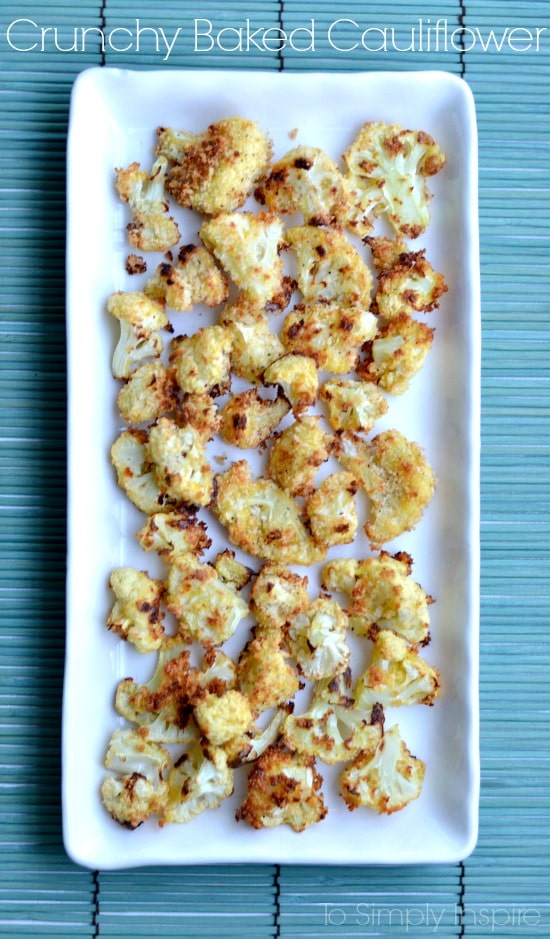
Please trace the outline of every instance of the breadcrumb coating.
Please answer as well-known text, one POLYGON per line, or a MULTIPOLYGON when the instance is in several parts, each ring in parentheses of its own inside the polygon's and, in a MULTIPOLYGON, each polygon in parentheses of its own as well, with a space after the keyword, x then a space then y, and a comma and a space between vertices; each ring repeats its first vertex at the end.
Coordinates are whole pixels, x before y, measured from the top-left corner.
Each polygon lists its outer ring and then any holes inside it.
POLYGON ((269 454, 267 474, 283 489, 291 495, 307 495, 313 490, 315 477, 320 466, 328 460, 336 445, 332 436, 321 427, 319 417, 311 415, 301 417, 284 430, 276 435, 269 454))
POLYGON ((276 629, 291 621, 308 607, 308 578, 292 572, 285 566, 275 562, 270 562, 263 565, 252 585, 250 595, 251 608, 259 623, 264 627, 276 629))
POLYGON ((158 265, 153 276, 147 281, 143 292, 150 297, 165 303, 168 308, 181 312, 191 311, 196 304, 204 304, 209 307, 214 307, 224 302, 228 295, 228 281, 226 275, 220 270, 211 254, 202 246, 188 244, 179 249, 177 262, 173 263, 164 262, 158 265))
POLYGON ((266 628, 259 626, 253 630, 252 637, 248 642, 240 656, 237 665, 237 673, 238 687, 247 697, 255 715, 291 700, 298 690, 300 684, 296 673, 287 660, 288 655, 284 650, 282 630, 272 627, 266 628))
POLYGON ((406 392, 412 379, 421 369, 432 345, 435 329, 413 319, 404 312, 392 318, 388 323, 380 328, 375 339, 364 346, 365 358, 357 365, 357 374, 367 382, 374 382, 389 394, 400 395, 406 392))
POLYGON ((256 829, 284 824, 290 825, 294 831, 301 832, 311 825, 322 820, 328 813, 321 792, 322 776, 317 772, 314 757, 291 753, 283 747, 276 745, 267 749, 254 766, 248 778, 247 796, 236 814, 237 821, 244 820, 256 829))
POLYGON ((376 317, 364 306, 335 301, 333 302, 310 302, 297 304, 285 319, 281 333, 281 339, 287 351, 301 354, 313 358, 319 369, 324 369, 335 374, 346 374, 354 370, 359 359, 360 350, 363 344, 375 336, 377 327, 376 317))
POLYGON ((317 542, 329 548, 337 545, 348 544, 354 541, 358 527, 358 521, 355 498, 359 485, 357 479, 350 472, 337 472, 327 477, 308 498, 305 508, 312 534, 317 542))
POLYGON ((343 224, 348 211, 347 198, 342 176, 336 164, 320 148, 305 146, 298 146, 287 153, 271 167, 269 175, 255 190, 255 196, 258 202, 272 210, 284 214, 302 213, 306 224, 331 226, 343 224))
POLYGON ((247 462, 239 460, 227 472, 216 476, 216 492, 212 507, 215 515, 227 529, 229 540, 236 546, 257 557, 288 564, 309 565, 322 560, 325 553, 324 549, 315 543, 302 522, 297 505, 292 497, 271 480, 262 478, 255 479, 247 462))
POLYGON ((351 379, 334 379, 325 382, 321 387, 319 393, 320 399, 324 401, 327 407, 327 420, 334 431, 347 431, 369 433, 375 425, 377 420, 387 412, 389 406, 385 397, 376 385, 367 381, 359 381, 351 379))
POLYGON ((247 296, 264 304, 276 297, 283 287, 283 264, 278 252, 283 240, 283 224, 280 218, 273 213, 265 212, 256 215, 250 212, 240 212, 233 214, 223 213, 204 223, 199 233, 204 245, 211 250, 231 279, 247 296))
POLYGON ((341 436, 340 462, 358 478, 371 500, 369 517, 365 526, 365 532, 373 545, 381 545, 414 528, 421 518, 435 491, 436 478, 420 445, 407 439, 402 433, 394 429, 380 433, 369 443, 345 432, 341 436))
POLYGON ((272 147, 269 139, 256 122, 239 117, 231 117, 212 124, 201 134, 178 133, 169 128, 159 128, 157 132, 158 139, 157 153, 173 162, 167 184, 167 190, 179 204, 213 216, 223 212, 230 212, 242 206, 256 183, 264 173, 271 156, 272 147))
POLYGON ((290 406, 286 399, 280 396, 274 400, 260 398, 257 388, 253 388, 233 396, 223 408, 220 415, 221 421, 220 432, 225 441, 240 448, 259 448, 271 435, 290 410, 290 406))

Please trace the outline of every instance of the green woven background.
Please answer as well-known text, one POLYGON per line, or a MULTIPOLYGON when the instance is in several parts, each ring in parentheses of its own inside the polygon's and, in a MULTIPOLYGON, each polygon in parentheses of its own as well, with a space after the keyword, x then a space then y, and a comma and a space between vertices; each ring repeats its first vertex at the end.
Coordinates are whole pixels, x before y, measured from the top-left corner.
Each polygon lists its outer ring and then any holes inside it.
POLYGON ((255 939, 271 936, 550 936, 549 712, 550 705, 548 625, 550 393, 549 293, 550 169, 550 4, 546 1, 504 9, 500 0, 408 4, 322 0, 156 2, 2 2, 0 37, 0 213, 0 355, 1 667, 0 807, 1 829, 0 933, 9 936, 246 936, 255 939), (64 189, 66 132, 71 84, 80 70, 98 64, 132 67, 213 67, 371 70, 440 68, 466 77, 476 97, 480 140, 480 194, 483 314, 481 657, 482 781, 480 839, 474 854, 463 864, 431 868, 227 867, 140 870, 101 873, 82 870, 66 859, 61 842, 60 789, 60 721, 64 639, 65 513, 64 189), (337 53, 324 41, 312 54, 194 54, 190 26, 194 16, 208 17, 218 25, 283 25, 290 30, 315 18, 319 33, 338 17, 348 17, 366 25, 394 25, 402 38, 419 17, 498 31, 510 26, 543 27, 541 52, 337 53), (186 29, 177 50, 165 64, 151 47, 117 55, 88 40, 85 52, 63 53, 52 46, 25 53, 11 50, 5 36, 8 24, 20 16, 59 29, 63 44, 73 27, 141 24, 186 29))

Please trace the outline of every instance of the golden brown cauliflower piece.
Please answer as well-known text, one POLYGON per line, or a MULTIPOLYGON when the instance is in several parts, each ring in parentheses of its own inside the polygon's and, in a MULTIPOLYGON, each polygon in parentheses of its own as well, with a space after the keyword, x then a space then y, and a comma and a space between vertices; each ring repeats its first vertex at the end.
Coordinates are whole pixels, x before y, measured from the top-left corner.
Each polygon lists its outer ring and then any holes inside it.
POLYGON ((200 738, 196 731, 183 753, 174 763, 168 776, 168 793, 160 822, 161 826, 167 823, 186 823, 208 809, 216 809, 233 791, 233 771, 227 764, 227 758, 224 749, 207 745, 200 738))
POLYGON ((268 385, 278 385, 291 406, 295 417, 299 417, 303 411, 315 404, 318 387, 318 375, 316 361, 312 357, 295 353, 290 353, 272 362, 265 370, 263 374, 263 384, 268 385))
POLYGON ((328 562, 321 571, 321 585, 323 589, 332 592, 340 592, 351 595, 356 583, 358 562, 353 558, 337 558, 328 562))
POLYGON ((376 317, 363 306, 337 302, 309 302, 297 304, 284 321, 281 333, 281 340, 288 351, 302 354, 313 358, 319 369, 325 369, 336 374, 346 374, 354 369, 358 361, 361 346, 376 335, 377 324, 376 317))
POLYGON ((346 641, 348 622, 347 616, 335 601, 325 597, 320 597, 309 604, 306 610, 293 617, 286 627, 289 649, 297 665, 299 671, 309 682, 325 678, 333 678, 347 669, 351 653, 346 641))
POLYGON ((131 375, 118 394, 118 406, 122 417, 126 422, 136 424, 152 421, 164 414, 173 410, 178 406, 179 388, 171 370, 166 369, 159 359, 139 366, 131 375))
POLYGON ((238 687, 247 697, 255 715, 291 700, 299 688, 299 681, 295 672, 287 662, 283 648, 283 637, 281 629, 257 627, 253 631, 252 636, 241 654, 237 664, 238 687))
POLYGON ((405 312, 394 317, 385 325, 380 328, 375 339, 365 346, 365 359, 357 365, 357 374, 367 382, 374 382, 387 392, 394 395, 403 394, 408 388, 413 377, 420 371, 431 347, 435 330, 425 324, 412 319, 405 312))
POLYGON ((149 818, 162 812, 167 798, 167 784, 164 778, 164 774, 170 762, 170 754, 166 748, 156 743, 149 742, 140 730, 118 729, 111 738, 105 760, 105 766, 115 774, 105 778, 101 787, 101 797, 105 807, 115 821, 127 828, 135 829, 149 818))
POLYGON ((109 296, 107 303, 107 311, 120 323, 120 335, 112 357, 112 373, 115 378, 129 378, 133 368, 150 358, 159 358, 163 349, 163 340, 158 331, 169 324, 162 304, 146 296, 143 292, 137 291, 126 292, 118 291, 109 296))
POLYGON ((165 262, 158 265, 154 274, 147 282, 143 292, 148 296, 165 303, 170 309, 181 312, 190 311, 195 305, 200 303, 212 308, 227 300, 228 288, 227 278, 218 267, 213 257, 204 247, 192 244, 188 244, 179 249, 177 261, 173 264, 165 262))
POLYGON ((171 346, 170 362, 174 369, 179 386, 185 392, 191 394, 223 394, 229 387, 230 356, 232 341, 231 332, 223 326, 215 325, 199 329, 192 337, 182 336, 172 339, 171 346))
POLYGON ((187 554, 176 558, 169 570, 166 586, 166 607, 177 618, 180 632, 186 638, 200 642, 206 647, 221 645, 234 633, 241 620, 247 616, 249 612, 247 604, 239 595, 233 584, 224 582, 212 565, 200 562, 194 554, 187 554))
POLYGON ((256 183, 262 176, 271 156, 271 142, 256 122, 239 117, 230 117, 210 125, 202 134, 175 131, 170 128, 159 128, 157 132, 158 139, 157 153, 173 163, 166 188, 181 206, 191 208, 208 215, 216 215, 221 212, 230 212, 242 206, 256 183))
POLYGON ((253 716, 248 697, 233 688, 220 695, 210 694, 205 695, 196 706, 194 710, 194 716, 199 729, 211 745, 220 747, 232 739, 245 733, 251 726, 253 722, 253 716))
POLYGON ((353 542, 358 528, 358 521, 355 500, 355 495, 359 488, 359 483, 350 472, 339 472, 329 475, 308 498, 305 508, 313 538, 319 543, 329 547, 353 542))
POLYGON ((193 691, 197 683, 194 674, 197 670, 190 666, 190 650, 180 638, 171 636, 165 638, 159 648, 156 668, 148 682, 142 685, 131 678, 126 678, 120 681, 117 687, 115 705, 117 712, 129 721, 136 724, 147 736, 147 740, 168 744, 185 743, 189 734, 189 725, 192 708, 193 691))
POLYGON ((369 443, 346 432, 341 435, 341 449, 338 456, 339 460, 362 484, 371 500, 370 515, 365 526, 366 534, 373 545, 380 545, 413 528, 421 518, 433 495, 437 480, 419 444, 409 441, 398 430, 388 430, 378 435, 369 443))
POLYGON ((254 828, 272 827, 282 824, 289 824, 296 832, 301 832, 310 825, 320 821, 327 815, 327 810, 321 792, 322 778, 316 769, 314 757, 291 753, 283 747, 276 745, 266 750, 255 764, 249 776, 247 796, 236 814, 237 821, 245 820, 254 828))
POLYGON ((284 214, 302 213, 306 224, 331 226, 342 224, 346 217, 348 209, 347 198, 342 177, 337 165, 320 148, 305 146, 298 146, 287 153, 271 167, 269 175, 255 190, 255 196, 258 202, 272 210, 284 214))
POLYGON ((338 432, 343 430, 367 433, 371 431, 377 420, 387 412, 388 408, 387 400, 377 386, 369 382, 350 380, 334 379, 325 382, 321 387, 319 397, 327 404, 328 421, 332 429, 338 432))
POLYGON ((128 227, 130 245, 144 251, 165 251, 179 241, 180 233, 177 225, 172 217, 167 214, 169 208, 164 187, 168 168, 168 161, 162 155, 154 163, 150 173, 140 169, 140 163, 133 162, 127 168, 116 168, 116 188, 120 198, 130 206, 132 217, 128 227))
POLYGON ((279 247, 283 239, 283 224, 279 217, 272 213, 265 212, 255 215, 248 211, 232 214, 223 213, 204 223, 199 233, 204 245, 211 250, 233 282, 252 299, 265 304, 273 298, 281 291, 283 284, 283 264, 279 254, 279 247))
POLYGON ((343 233, 334 229, 318 228, 314 226, 302 226, 289 229, 285 235, 285 243, 296 252, 298 264, 297 279, 299 289, 306 301, 320 301, 356 304, 368 310, 371 302, 372 277, 369 269, 356 250, 343 233))
POLYGON ((375 747, 381 738, 381 726, 383 722, 383 713, 381 707, 368 712, 359 710, 346 693, 349 675, 344 673, 332 678, 317 681, 309 708, 301 715, 290 714, 286 719, 283 728, 283 741, 292 750, 317 757, 328 764, 347 761, 361 751, 375 747))
POLYGON ((290 406, 284 397, 280 396, 274 400, 261 398, 255 387, 244 392, 234 395, 223 408, 220 415, 221 419, 220 433, 227 442, 240 448, 258 448, 268 439, 284 417, 290 410, 290 406))
POLYGON ((402 237, 390 238, 383 236, 366 236, 363 240, 371 249, 373 266, 378 274, 385 271, 388 271, 399 265, 401 258, 406 256, 410 252, 406 242, 402 237))
POLYGON ((225 307, 220 316, 219 323, 229 329, 232 335, 231 368, 234 374, 254 384, 261 383, 265 370, 270 364, 284 355, 285 349, 277 334, 271 331, 268 318, 263 304, 252 299, 241 293, 235 302, 225 307))
POLYGON ((220 417, 216 403, 210 395, 206 394, 185 394, 182 399, 180 409, 181 421, 183 425, 190 425, 199 433, 204 442, 210 441, 219 430, 220 424, 220 417))
POLYGON ((237 590, 241 590, 250 580, 254 572, 237 560, 234 551, 227 549, 217 555, 214 562, 214 566, 221 579, 226 583, 232 584, 237 590))
POLYGON ((229 540, 238 547, 257 557, 289 564, 310 565, 322 560, 325 553, 324 549, 318 546, 310 536, 301 520, 297 504, 291 496, 271 480, 253 477, 247 461, 238 461, 226 472, 216 477, 217 489, 212 508, 217 518, 227 529, 229 540))
POLYGON ((136 536, 142 548, 146 551, 155 551, 168 563, 172 563, 176 557, 183 554, 192 553, 198 555, 211 546, 211 540, 207 535, 206 523, 197 520, 193 514, 177 511, 152 513, 136 536))
POLYGON ((300 418, 287 428, 276 435, 270 451, 268 463, 268 476, 276 481, 279 486, 291 495, 308 495, 313 489, 315 476, 320 466, 327 461, 335 446, 335 442, 332 436, 321 428, 319 417, 311 415, 300 418))
POLYGON ((161 490, 155 470, 147 452, 148 433, 145 429, 131 428, 122 432, 111 448, 111 460, 116 471, 118 484, 126 493, 135 506, 146 514, 173 510, 176 500, 161 490))
POLYGON ((420 795, 425 775, 425 764, 419 759, 412 755, 401 738, 398 724, 386 731, 375 750, 370 749, 360 753, 356 757, 343 771, 340 778, 341 792, 350 811, 364 805, 382 814, 391 814, 402 809, 420 795))
POLYGON ((412 644, 426 644, 429 640, 430 617, 428 607, 434 600, 411 578, 412 558, 405 551, 392 555, 383 550, 379 555, 355 562, 352 578, 348 581, 350 601, 347 611, 351 628, 359 635, 375 638, 379 629, 391 629, 412 644))
POLYGON ((147 447, 147 455, 154 466, 160 489, 171 497, 173 501, 205 506, 210 502, 213 492, 213 472, 206 457, 204 441, 198 432, 192 426, 180 427, 172 420, 162 416, 150 429, 147 447))
POLYGON ((164 637, 163 614, 161 608, 161 602, 163 595, 163 587, 161 583, 149 577, 147 573, 130 567, 120 567, 111 572, 109 583, 116 599, 107 622, 107 627, 123 639, 132 643, 139 652, 148 653, 159 648, 164 637))
POLYGON ((251 588, 250 595, 251 609, 259 623, 264 627, 277 629, 306 609, 308 605, 308 578, 300 576, 279 563, 266 563, 261 568, 251 588))
POLYGON ((393 266, 380 272, 378 279, 378 285, 373 302, 372 309, 388 321, 405 312, 411 316, 414 312, 430 312, 439 305, 439 299, 448 289, 443 275, 435 272, 432 266, 425 258, 425 250, 401 253, 393 266))
POLYGON ((366 122, 343 157, 348 173, 346 179, 348 194, 352 207, 348 224, 358 235, 363 236, 372 228, 372 219, 383 214, 397 233, 409 238, 417 238, 426 228, 430 218, 428 206, 429 196, 426 184, 426 177, 436 174, 444 165, 445 157, 433 139, 426 132, 403 129, 400 125, 380 122, 366 122))
POLYGON ((432 705, 440 693, 441 685, 439 671, 417 655, 403 637, 390 630, 383 630, 378 633, 373 646, 370 665, 358 680, 354 693, 357 708, 371 709, 375 704, 380 704, 384 707, 393 707, 416 704, 432 705))

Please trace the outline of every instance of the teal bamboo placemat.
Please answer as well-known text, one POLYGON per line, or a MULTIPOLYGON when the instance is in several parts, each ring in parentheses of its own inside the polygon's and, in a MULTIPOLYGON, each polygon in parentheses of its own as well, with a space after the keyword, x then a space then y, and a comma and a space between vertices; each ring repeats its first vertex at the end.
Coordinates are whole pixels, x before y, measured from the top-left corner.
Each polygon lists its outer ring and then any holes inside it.
POLYGON ((183 5, 109 2, 3 5, 0 56, 1 223, 0 384, 0 594, 2 635, 0 773, 1 862, 0 933, 9 936, 263 936, 480 935, 549 935, 548 889, 550 874, 548 719, 550 695, 545 673, 550 655, 546 636, 550 537, 548 470, 550 453, 549 416, 548 257, 550 202, 550 16, 547 2, 509 11, 496 2, 397 4, 349 2, 342 9, 325 0, 225 4, 221 0, 183 5), (465 76, 475 94, 480 137, 480 196, 483 308, 482 518, 482 782, 480 843, 465 864, 429 869, 238 868, 163 869, 97 873, 79 869, 66 859, 61 845, 59 729, 64 645, 65 501, 64 195, 66 130, 71 83, 82 68, 99 63, 140 68, 189 67, 327 69, 442 69, 465 76), (210 20, 215 26, 277 25, 290 31, 315 24, 316 45, 312 52, 194 51, 194 18, 210 20), (101 48, 101 31, 134 25, 137 17, 142 26, 163 26, 169 36, 182 29, 166 62, 144 33, 140 51, 101 48), (440 21, 438 42, 458 29, 456 46, 423 48, 402 52, 413 34, 418 47, 420 19, 425 30, 440 21), (396 32, 384 51, 351 49, 363 29, 393 27, 396 32), (59 46, 69 47, 73 28, 89 29, 84 50, 60 52, 47 32, 42 52, 40 28, 59 26, 59 46), (8 25, 24 18, 10 34, 15 50, 7 41, 8 25), (509 44, 511 28, 518 28, 515 50, 509 44))

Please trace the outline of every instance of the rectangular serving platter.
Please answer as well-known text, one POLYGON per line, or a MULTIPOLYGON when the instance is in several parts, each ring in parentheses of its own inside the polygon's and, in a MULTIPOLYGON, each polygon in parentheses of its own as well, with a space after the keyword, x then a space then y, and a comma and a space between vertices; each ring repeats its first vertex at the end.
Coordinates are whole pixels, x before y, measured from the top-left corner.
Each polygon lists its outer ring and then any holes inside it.
MULTIPOLYGON (((480 328, 476 122, 472 94, 464 81, 446 73, 291 73, 199 70, 129 71, 93 68, 79 75, 72 94, 68 148, 67 318, 69 394, 67 633, 63 723, 63 826, 66 851, 75 862, 99 870, 158 864, 250 863, 365 864, 451 863, 468 856, 476 843, 479 787, 478 690, 479 526, 479 406, 480 328), (434 708, 417 706, 394 709, 386 724, 398 723, 411 752, 426 761, 426 777, 421 797, 402 811, 386 817, 363 808, 350 814, 337 791, 337 770, 320 765, 329 812, 324 821, 299 834, 284 826, 256 831, 233 817, 245 793, 246 771, 237 771, 235 793, 216 810, 206 812, 184 826, 158 826, 152 819, 133 832, 114 823, 101 803, 99 789, 106 772, 102 762, 112 731, 125 724, 113 708, 116 683, 127 675, 145 681, 153 670, 154 656, 141 656, 104 626, 113 600, 107 583, 112 568, 129 564, 161 577, 160 561, 141 551, 134 537, 143 519, 117 485, 109 457, 110 447, 123 427, 116 405, 117 384, 109 368, 118 330, 104 307, 112 291, 141 289, 145 279, 126 274, 128 212, 114 190, 114 168, 138 161, 149 168, 158 125, 201 131, 212 122, 235 114, 257 120, 273 140, 275 157, 300 144, 322 147, 337 163, 365 120, 382 120, 431 133, 447 155, 445 170, 428 182, 433 195, 430 227, 411 249, 426 248, 427 259, 444 274, 450 289, 427 322, 436 327, 434 344, 424 368, 405 395, 390 399, 390 409, 374 431, 395 427, 423 446, 439 480, 435 495, 418 527, 385 548, 408 551, 414 559, 413 576, 436 601, 431 608, 431 643, 422 654, 441 670, 443 691, 434 708)), ((216 321, 212 311, 173 315, 176 333, 216 321)), ((181 216, 182 238, 198 243, 199 217, 189 211, 181 216)), ((218 526, 208 524, 214 543, 205 560, 227 546, 218 526)), ((243 632, 226 649, 231 655, 244 645, 243 632)), ((332 549, 327 558, 349 554, 351 549, 332 549)), ((162 256, 148 258, 148 277, 162 256)), ((234 451, 229 458, 250 458, 248 451, 234 451)), ((261 563, 237 553, 257 570, 261 563)), ((366 541, 353 549, 369 554, 366 541)))

